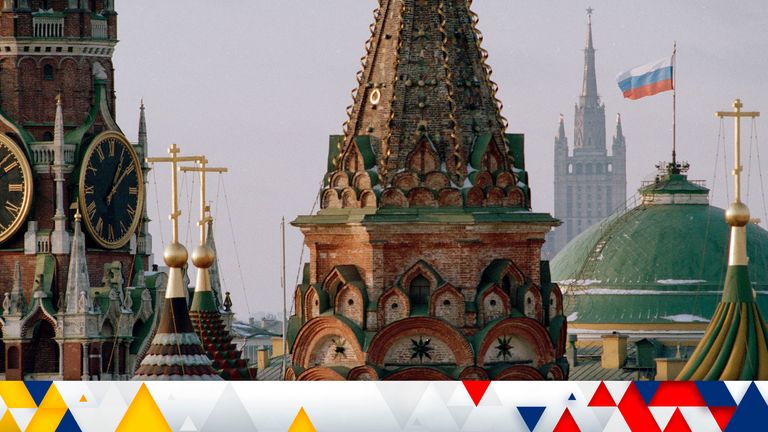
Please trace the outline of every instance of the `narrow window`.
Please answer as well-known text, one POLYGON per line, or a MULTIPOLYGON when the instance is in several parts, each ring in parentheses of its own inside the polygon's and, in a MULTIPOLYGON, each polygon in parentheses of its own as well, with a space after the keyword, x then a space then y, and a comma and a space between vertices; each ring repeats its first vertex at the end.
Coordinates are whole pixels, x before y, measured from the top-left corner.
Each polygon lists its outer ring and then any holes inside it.
POLYGON ((43 67, 43 79, 47 81, 52 81, 53 79, 54 72, 53 70, 53 66, 49 64, 48 64, 43 67))
POLYGON ((429 282, 424 276, 420 275, 413 279, 410 285, 409 296, 410 301, 412 306, 428 305, 429 292, 430 286, 429 282))

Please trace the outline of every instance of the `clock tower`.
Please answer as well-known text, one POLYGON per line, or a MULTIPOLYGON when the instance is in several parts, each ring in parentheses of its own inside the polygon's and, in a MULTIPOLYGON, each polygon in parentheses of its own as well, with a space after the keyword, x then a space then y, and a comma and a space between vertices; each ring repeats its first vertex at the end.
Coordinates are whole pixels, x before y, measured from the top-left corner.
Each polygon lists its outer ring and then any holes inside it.
POLYGON ((113 0, 0 0, 0 156, 12 155, 2 166, 12 175, 0 175, 0 201, 0 293, 3 297, 0 348, 0 375, 7 378, 120 379, 132 376, 136 358, 143 354, 154 325, 159 296, 156 287, 163 286, 163 276, 145 276, 151 252, 144 202, 146 131, 142 105, 139 140, 135 145, 126 139, 116 121, 113 54, 117 41, 117 16, 113 0))

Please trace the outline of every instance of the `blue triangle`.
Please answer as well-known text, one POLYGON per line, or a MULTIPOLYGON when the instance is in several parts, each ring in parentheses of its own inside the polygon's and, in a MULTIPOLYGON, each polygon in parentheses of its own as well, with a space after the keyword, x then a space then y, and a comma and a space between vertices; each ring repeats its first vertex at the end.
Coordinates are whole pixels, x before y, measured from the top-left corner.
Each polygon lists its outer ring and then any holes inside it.
POLYGON ((635 381, 634 383, 637 389, 641 395, 646 405, 649 405, 659 386, 661 382, 655 381, 635 381))
POLYGON ((25 385, 30 394, 35 402, 35 404, 39 406, 46 394, 48 390, 52 384, 52 381, 25 381, 25 385))
POLYGON ((56 430, 56 432, 82 432, 82 430, 77 423, 70 410, 68 409, 65 415, 56 430))
POLYGON ((524 421, 530 431, 533 431, 540 420, 546 408, 547 407, 517 407, 517 409, 524 421))
POLYGON ((725 432, 754 431, 761 429, 756 425, 768 417, 768 406, 763 398, 754 382, 752 382, 741 402, 736 409, 734 414, 727 426, 725 432))
POLYGON ((718 381, 700 381, 695 384, 708 407, 733 407, 737 405, 724 382, 718 381))
POLYGON ((570 401, 575 401, 576 399, 576 398, 573 393, 571 393, 568 399, 570 401))

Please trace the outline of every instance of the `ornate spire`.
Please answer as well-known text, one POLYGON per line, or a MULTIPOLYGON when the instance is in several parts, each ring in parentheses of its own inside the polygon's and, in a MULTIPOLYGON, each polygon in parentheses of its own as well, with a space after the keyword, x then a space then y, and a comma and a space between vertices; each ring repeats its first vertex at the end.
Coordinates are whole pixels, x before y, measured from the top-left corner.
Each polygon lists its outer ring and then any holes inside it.
POLYGON ((74 231, 72 241, 68 274, 66 289, 66 303, 65 312, 69 314, 82 313, 87 312, 89 303, 88 300, 90 293, 90 283, 86 258, 85 241, 84 236, 81 230, 81 216, 78 210, 75 216, 74 231), (84 296, 84 301, 80 300, 84 296))
POLYGON ((51 235, 51 252, 54 254, 65 254, 69 252, 70 235, 66 230, 66 218, 64 210, 64 170, 65 166, 64 153, 64 126, 61 95, 57 95, 56 100, 56 109, 54 125, 54 139, 53 143, 54 153, 53 169, 54 173, 54 179, 56 186, 56 207, 53 219, 54 223, 54 229, 51 235))
POLYGON ((209 269, 209 280, 211 289, 214 293, 214 297, 218 309, 222 309, 223 305, 220 274, 219 275, 218 256, 213 231, 213 221, 211 218, 208 223, 206 243, 213 252, 215 257, 213 263, 209 269))
POLYGON ((10 296, 10 300, 11 304, 9 309, 11 314, 24 315, 26 308, 26 303, 23 289, 23 285, 21 267, 21 263, 17 260, 15 263, 13 281, 13 285, 10 296))
POLYGON ((768 331, 755 298, 749 276, 746 248, 746 227, 750 220, 750 214, 747 207, 740 199, 740 174, 742 169, 740 157, 740 117, 756 117, 760 113, 752 112, 741 112, 742 105, 738 98, 734 103, 735 112, 717 112, 719 117, 735 117, 735 155, 734 159, 735 199, 726 212, 726 221, 731 227, 731 238, 728 264, 722 298, 701 341, 677 379, 684 380, 767 380, 768 376, 768 331))
POLYGON ((140 108, 140 115, 138 133, 138 144, 143 153, 142 154, 146 157, 148 148, 147 147, 148 144, 147 139, 147 131, 145 113, 145 106, 142 98, 140 108))
POLYGON ((527 191, 510 191, 518 182, 512 167, 518 168, 510 151, 506 132, 507 122, 501 113, 502 106, 496 96, 497 86, 491 79, 491 69, 486 62, 488 54, 481 46, 482 36, 476 26, 478 18, 470 9, 471 1, 445 0, 438 2, 418 0, 382 0, 374 13, 375 20, 366 49, 343 136, 334 142, 330 157, 330 167, 322 208, 380 207, 474 207, 478 205, 501 206, 503 201, 513 206, 528 206, 527 191), (465 202, 461 188, 474 186, 474 174, 466 184, 464 179, 474 171, 506 172, 490 198, 475 190, 469 202, 465 202), (383 189, 382 194, 374 193, 373 186, 383 189), (349 185, 351 178, 357 176, 357 184, 349 185))
POLYGON ((622 129, 621 114, 617 114, 616 131, 616 133, 614 137, 614 140, 621 140, 623 143, 624 139, 623 131, 622 129))
POLYGON ((582 90, 580 102, 582 106, 587 105, 598 105, 598 99, 596 73, 595 58, 595 51, 592 34, 592 14, 593 10, 591 7, 587 9, 588 17, 588 28, 586 46, 584 53, 584 73, 582 90))
POLYGON ((560 114, 559 123, 558 135, 556 139, 559 141, 562 141, 567 139, 565 133, 564 118, 563 114, 560 114))

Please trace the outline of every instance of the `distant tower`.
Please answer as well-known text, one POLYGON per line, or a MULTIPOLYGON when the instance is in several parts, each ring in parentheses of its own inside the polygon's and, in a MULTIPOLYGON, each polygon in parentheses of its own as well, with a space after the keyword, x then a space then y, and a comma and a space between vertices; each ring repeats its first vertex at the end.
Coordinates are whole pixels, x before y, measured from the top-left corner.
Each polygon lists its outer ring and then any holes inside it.
POLYGON ((560 121, 558 134, 555 139, 554 160, 555 217, 564 223, 548 235, 544 251, 551 259, 573 238, 590 226, 605 218, 626 201, 626 149, 620 116, 617 116, 616 131, 613 138, 612 155, 608 156, 606 141, 605 108, 598 95, 591 15, 591 7, 588 11, 588 25, 582 91, 575 106, 573 150, 570 156, 562 115, 560 121))

